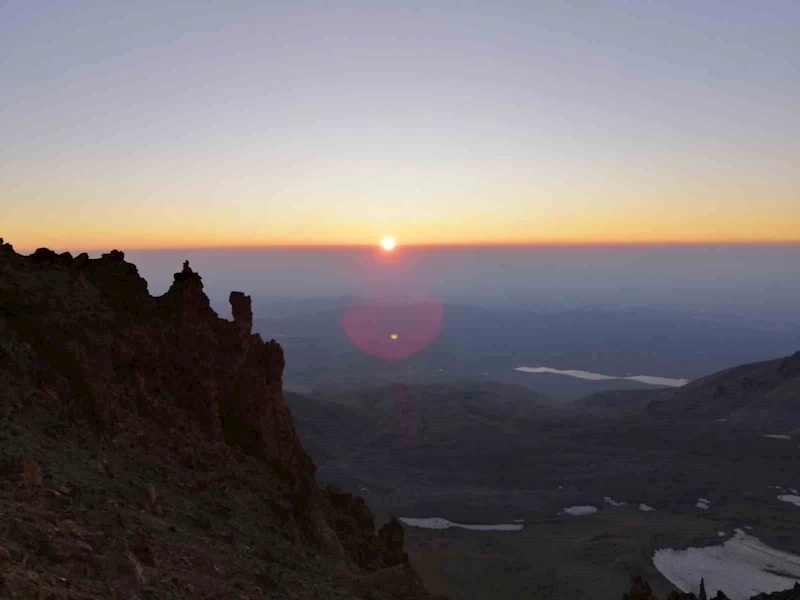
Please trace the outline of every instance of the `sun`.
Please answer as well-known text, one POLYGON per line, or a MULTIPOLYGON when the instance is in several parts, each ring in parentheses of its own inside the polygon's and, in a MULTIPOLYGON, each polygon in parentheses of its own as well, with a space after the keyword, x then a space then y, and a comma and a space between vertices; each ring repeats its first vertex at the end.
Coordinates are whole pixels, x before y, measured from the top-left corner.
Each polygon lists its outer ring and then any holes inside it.
POLYGON ((389 252, 393 251, 396 246, 396 241, 394 237, 388 236, 384 236, 381 241, 380 244, 384 251, 389 252))

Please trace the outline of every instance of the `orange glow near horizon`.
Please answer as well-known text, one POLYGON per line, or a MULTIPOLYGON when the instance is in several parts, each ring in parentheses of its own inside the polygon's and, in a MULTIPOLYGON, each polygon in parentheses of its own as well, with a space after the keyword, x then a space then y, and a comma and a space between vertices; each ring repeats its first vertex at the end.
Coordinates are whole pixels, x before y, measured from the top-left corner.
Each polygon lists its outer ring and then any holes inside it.
MULTIPOLYGON (((425 218, 376 215, 340 215, 336 221, 322 216, 282 221, 262 215, 228 216, 211 208, 180 214, 165 207, 154 220, 146 213, 136 215, 110 214, 82 219, 55 213, 4 222, 0 236, 21 252, 32 252, 40 246, 60 251, 148 250, 283 247, 375 247, 376 231, 392 229, 394 240, 402 239, 404 248, 423 246, 504 246, 509 245, 584 246, 743 244, 800 244, 800 215, 768 210, 763 206, 755 213, 744 208, 698 214, 678 209, 660 213, 643 208, 637 212, 602 210, 592 207, 583 212, 554 207, 550 210, 533 210, 493 216, 487 211, 464 211, 458 215, 445 212, 425 218)), ((385 239, 378 237, 382 249, 385 239)))
POLYGON ((401 263, 406 250, 417 246, 775 244, 800 243, 800 106, 797 101, 800 76, 793 57, 800 2, 779 2, 766 11, 757 3, 696 2, 689 28, 686 11, 668 10, 658 2, 625 3, 630 10, 603 10, 576 2, 558 2, 544 12, 533 2, 489 3, 480 10, 444 11, 432 2, 400 2, 365 11, 358 1, 310 7, 303 3, 250 2, 252 10, 231 12, 223 2, 191 13, 191 24, 173 3, 155 3, 151 11, 134 10, 131 3, 96 3, 78 12, 63 3, 13 3, 8 18, 0 20, 4 75, 0 191, 0 236, 26 254, 41 246, 74 254, 82 251, 284 247, 365 247, 390 264, 401 263), (380 239, 389 234, 401 242, 393 254, 380 249, 380 239), (153 22, 175 23, 177 27, 152 27, 153 22), (745 28, 752 44, 740 43, 745 28))
MULTIPOLYGON (((12 244, 16 252, 25 254, 34 252, 37 248, 44 247, 60 252, 68 251, 74 254, 78 252, 103 253, 116 249, 125 251, 148 252, 188 250, 247 250, 270 249, 317 249, 330 248, 335 249, 360 248, 367 249, 375 247, 374 243, 310 243, 288 242, 284 243, 220 244, 189 243, 184 245, 159 244, 145 245, 120 243, 120 240, 89 244, 78 242, 61 241, 56 243, 44 241, 38 244, 22 245, 14 243, 13 239, 4 238, 4 242, 12 244)), ((750 239, 745 240, 733 239, 707 240, 630 240, 540 241, 533 240, 485 241, 410 243, 403 243, 404 248, 444 248, 539 247, 595 247, 599 248, 630 247, 689 246, 766 246, 800 245, 800 239, 789 238, 776 240, 750 239)), ((392 253, 381 247, 384 253, 392 253)))
MULTIPOLYGON (((236 250, 279 248, 311 249, 318 248, 375 248, 374 242, 363 241, 326 240, 304 241, 294 239, 276 240, 210 240, 190 238, 165 242, 158 239, 142 240, 126 236, 107 237, 103 236, 79 237, 61 235, 57 234, 26 237, 5 237, 3 242, 12 244, 18 253, 30 253, 43 246, 59 252, 105 252, 115 249, 130 251, 191 250, 203 249, 236 250)), ((513 239, 429 240, 413 240, 402 245, 406 248, 443 247, 506 247, 519 246, 564 247, 669 246, 738 245, 800 245, 800 236, 787 236, 775 239, 758 237, 738 238, 734 237, 714 238, 680 238, 650 239, 642 237, 631 239, 599 238, 581 239, 513 239)), ((382 241, 379 246, 384 253, 392 253, 397 247, 386 248, 382 241)))

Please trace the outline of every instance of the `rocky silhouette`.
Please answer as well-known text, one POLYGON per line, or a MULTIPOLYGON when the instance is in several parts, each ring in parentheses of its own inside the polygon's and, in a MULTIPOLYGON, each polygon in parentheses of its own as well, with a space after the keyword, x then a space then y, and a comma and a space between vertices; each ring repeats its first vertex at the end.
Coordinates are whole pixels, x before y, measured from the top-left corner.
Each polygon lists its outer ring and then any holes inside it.
POLYGON ((252 333, 251 298, 237 291, 230 294, 233 322, 220 318, 211 308, 200 277, 186 262, 163 297, 150 296, 145 281, 121 251, 112 251, 97 259, 40 249, 29 256, 20 255, 0 239, 0 504, 0 598, 427 598, 427 593, 402 552, 402 527, 394 520, 377 533, 371 512, 361 498, 317 487, 314 464, 301 446, 282 392, 284 356, 280 345, 252 333))
MULTIPOLYGON (((639 576, 633 576, 631 579, 631 586, 629 591, 623 595, 623 600, 660 600, 657 596, 653 594, 648 583, 639 576)), ((751 597, 750 600, 800 600, 800 583, 796 583, 793 588, 782 591, 767 593, 762 593, 751 597)), ((706 600, 710 597, 707 596, 704 580, 701 578, 698 595, 690 592, 685 592, 673 591, 666 596, 666 600, 706 600)), ((710 600, 729 600, 727 595, 718 589, 716 593, 710 600)))

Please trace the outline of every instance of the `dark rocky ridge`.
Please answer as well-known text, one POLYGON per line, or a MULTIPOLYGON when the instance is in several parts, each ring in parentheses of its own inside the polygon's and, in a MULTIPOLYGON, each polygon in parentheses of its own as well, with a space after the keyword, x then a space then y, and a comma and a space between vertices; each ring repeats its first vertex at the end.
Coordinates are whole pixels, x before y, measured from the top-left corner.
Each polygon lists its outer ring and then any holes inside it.
POLYGON ((44 360, 40 385, 52 390, 66 404, 84 409, 100 429, 114 429, 124 410, 145 414, 158 423, 176 422, 200 428, 211 441, 225 440, 271 460, 278 460, 301 489, 313 482, 314 465, 301 447, 282 393, 283 351, 274 340, 267 342, 250 332, 252 317, 249 298, 238 292, 231 295, 235 322, 221 320, 211 308, 200 278, 186 262, 166 294, 153 299, 134 265, 125 261, 122 252, 113 251, 95 260, 58 255, 46 249, 38 249, 29 259, 6 252, 5 267, 29 275, 30 288, 8 289, 4 308, 12 332, 21 338, 36 338, 34 348, 44 360), (80 311, 70 320, 57 313, 67 299, 80 311), (82 292, 92 287, 90 302, 80 307, 82 292), (48 294, 58 282, 65 285, 57 294, 48 294), (25 297, 15 302, 14 294, 25 297), (69 367, 65 379, 62 367, 69 367))
POLYGON ((772 433, 792 433, 800 431, 800 350, 790 356, 767 361, 747 364, 724 370, 693 381, 679 389, 658 394, 647 407, 646 413, 661 418, 692 418, 725 419, 733 423, 744 423, 751 427, 770 429, 772 433))
POLYGON ((233 322, 219 318, 211 308, 200 277, 185 263, 166 295, 152 297, 134 265, 125 261, 123 253, 115 250, 98 259, 41 249, 26 257, 0 241, 0 418, 0 497, 9 509, 0 516, 0 597, 60 597, 350 598, 428 597, 402 550, 402 528, 393 521, 376 535, 374 518, 362 500, 337 491, 317 489, 314 464, 300 445, 282 390, 284 358, 280 345, 252 333, 251 299, 238 291, 231 294, 233 322), (203 559, 179 561, 195 552, 198 539, 204 539, 203 559), (184 581, 198 580, 189 594, 184 581))

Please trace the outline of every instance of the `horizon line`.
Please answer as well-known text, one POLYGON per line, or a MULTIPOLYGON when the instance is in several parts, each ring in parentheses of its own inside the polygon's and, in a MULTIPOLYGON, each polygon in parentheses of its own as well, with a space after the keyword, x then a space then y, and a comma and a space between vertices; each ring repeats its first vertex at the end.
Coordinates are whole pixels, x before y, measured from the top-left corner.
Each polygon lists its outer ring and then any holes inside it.
MULTIPOLYGON (((425 243, 398 243, 393 252, 400 252, 404 249, 469 248, 561 248, 682 247, 764 246, 800 246, 800 239, 795 240, 700 240, 678 241, 673 240, 633 241, 570 241, 558 242, 554 241, 540 242, 467 242, 425 243)), ((373 249, 381 252, 379 243, 266 243, 258 244, 187 245, 183 246, 142 246, 132 247, 123 245, 84 247, 78 246, 79 250, 71 252, 106 253, 116 249, 125 252, 207 251, 212 250, 268 250, 275 249, 298 250, 333 249, 373 249)), ((32 253, 41 248, 55 249, 55 246, 32 246, 17 248, 12 245, 16 253, 32 253)))
MULTIPOLYGON (((394 252, 400 252, 404 249, 467 248, 521 248, 525 247, 538 248, 577 248, 652 247, 705 247, 738 246, 793 246, 800 245, 800 239, 794 240, 696 240, 678 241, 674 240, 630 241, 615 240, 611 241, 583 241, 477 242, 413 243, 398 243, 394 252)), ((373 249, 380 252, 380 246, 378 242, 370 244, 366 243, 283 243, 159 246, 131 247, 123 245, 96 247, 79 247, 82 252, 93 253, 119 250, 127 252, 207 251, 212 250, 259 250, 282 249, 307 250, 322 249, 373 249)), ((41 248, 53 248, 46 246, 14 248, 17 253, 32 253, 41 248)))
MULTIPOLYGON (((416 249, 435 248, 600 248, 673 247, 754 246, 800 246, 800 238, 791 240, 631 240, 548 241, 472 242, 415 242, 403 243, 399 241, 394 252, 401 251, 406 248, 416 249)), ((73 246, 79 249, 71 252, 103 253, 118 250, 125 252, 157 252, 215 250, 280 250, 369 249, 380 250, 380 242, 370 243, 305 243, 221 244, 174 246, 127 246, 123 244, 110 246, 73 246)), ((32 253, 41 248, 53 249, 57 246, 24 246, 17 248, 12 245, 17 253, 32 253)), ((5 239, 6 244, 11 243, 5 239)))

